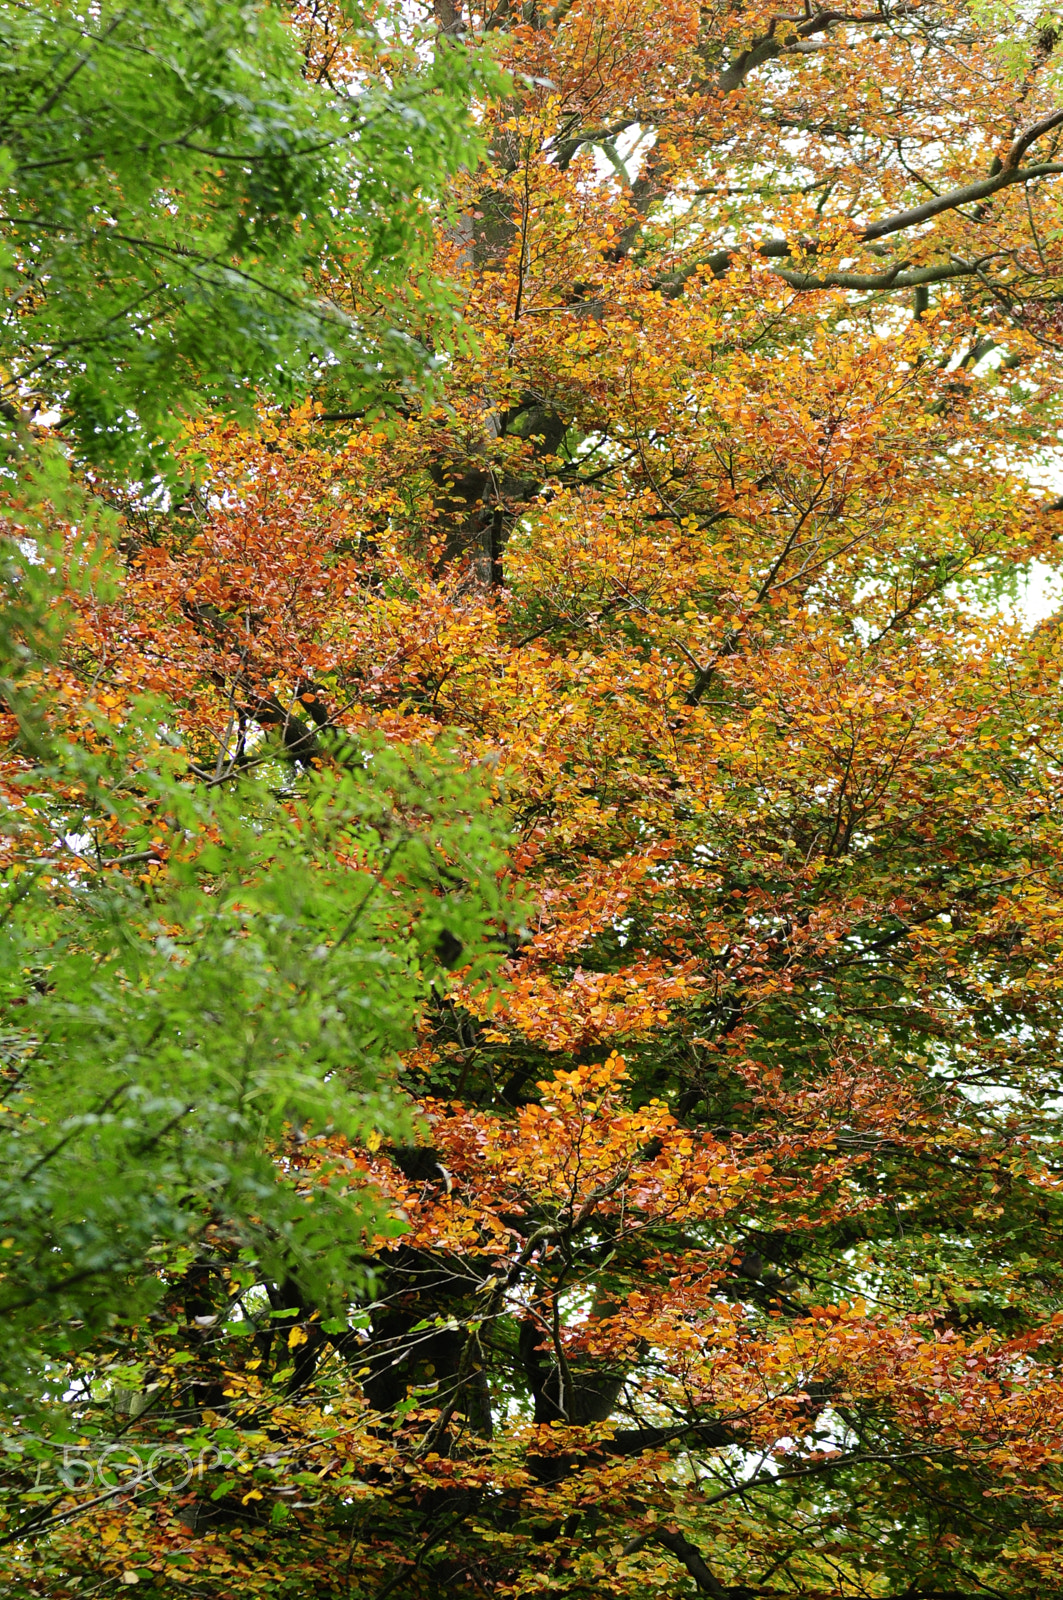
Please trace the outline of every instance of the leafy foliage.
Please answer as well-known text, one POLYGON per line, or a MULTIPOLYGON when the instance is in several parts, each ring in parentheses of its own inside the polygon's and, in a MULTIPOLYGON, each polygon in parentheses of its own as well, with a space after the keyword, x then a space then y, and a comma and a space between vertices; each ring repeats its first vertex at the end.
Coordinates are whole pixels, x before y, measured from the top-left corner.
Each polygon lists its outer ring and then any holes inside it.
POLYGON ((6 296, 0 343, 5 398, 13 414, 29 401, 61 409, 64 427, 87 459, 150 472, 170 465, 167 449, 186 415, 206 403, 249 416, 258 386, 283 399, 335 366, 334 385, 348 405, 375 406, 399 380, 418 385, 429 375, 425 337, 445 344, 454 322, 444 289, 426 272, 432 210, 448 177, 476 148, 464 109, 471 89, 488 69, 465 49, 439 49, 422 60, 382 17, 336 8, 333 48, 315 73, 309 70, 285 7, 222 0, 137 0, 137 4, 4 4, 0 9, 0 135, 5 215, 0 225, 6 296), (330 269, 372 282, 372 296, 341 308, 321 278, 330 269), (410 301, 407 279, 419 290, 420 304, 410 301))
POLYGON ((325 1303, 340 1302, 365 1275, 360 1264, 367 1226, 391 1231, 369 1193, 338 1171, 313 1208, 285 1168, 285 1152, 328 1135, 412 1137, 411 1107, 394 1086, 394 1067, 418 1013, 460 951, 480 971, 505 920, 492 872, 501 866, 477 788, 418 749, 394 750, 369 739, 299 788, 272 790, 266 780, 191 788, 166 704, 140 702, 114 726, 91 700, 80 705, 81 739, 76 746, 40 707, 50 665, 39 654, 46 618, 56 645, 55 564, 78 565, 85 524, 61 548, 47 543, 50 483, 64 489, 61 463, 40 472, 9 537, 6 686, 9 726, 24 753, 10 777, 0 975, 7 1018, 0 1231, 5 1235, 0 1376, 9 1409, 33 1404, 34 1368, 155 1301, 164 1292, 159 1270, 196 1258, 207 1240, 276 1277, 297 1273, 325 1303))
MULTIPOLYGON (((508 949, 506 989, 488 996, 460 968, 443 1004, 426 1007, 400 1072, 424 1119, 414 1146, 337 1134, 290 1154, 313 1211, 341 1161, 375 1190, 396 1229, 365 1244, 373 1275, 339 1311, 299 1278, 250 1280, 237 1251, 218 1243, 209 1280, 167 1273, 155 1316, 101 1337, 70 1360, 71 1400, 49 1410, 71 1432, 78 1473, 39 1437, 11 1437, 10 1568, 27 1592, 328 1596, 574 1596, 1039 1597, 1059 1588, 1063 1446, 1060 1063, 1063 875, 1059 616, 1031 627, 1000 604, 1034 566, 1058 576, 1057 504, 1041 491, 1059 441, 1059 131, 1052 18, 1018 17, 1021 49, 1003 55, 996 16, 962 3, 826 12, 579 0, 547 10, 493 8, 470 19, 498 31, 515 90, 482 113, 487 157, 454 181, 458 215, 439 226, 436 263, 459 276, 476 345, 454 354, 441 404, 409 409, 390 429, 335 423, 328 392, 249 431, 203 418, 188 431, 197 491, 171 510, 123 499, 123 582, 105 603, 70 591, 77 623, 56 669, 73 709, 93 690, 119 721, 144 690, 168 694, 199 773, 234 778, 267 752, 291 769, 372 735, 402 745, 446 737, 496 779, 531 915, 508 949), (97 1469, 113 1444, 146 1461, 189 1440, 196 1459, 173 1483, 97 1469)), ((440 3, 436 20, 452 36, 463 14, 440 3)))

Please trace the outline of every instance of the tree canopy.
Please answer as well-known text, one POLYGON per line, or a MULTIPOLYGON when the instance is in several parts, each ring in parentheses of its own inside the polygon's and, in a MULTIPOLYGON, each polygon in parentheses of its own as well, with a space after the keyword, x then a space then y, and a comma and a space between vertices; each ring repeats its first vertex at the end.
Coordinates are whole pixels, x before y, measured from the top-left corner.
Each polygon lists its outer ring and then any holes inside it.
POLYGON ((249 417, 257 391, 293 399, 326 374, 348 405, 378 405, 397 383, 420 384, 454 328, 447 297, 429 269, 430 215, 454 169, 476 148, 463 106, 486 65, 469 52, 441 50, 421 59, 381 7, 372 15, 353 5, 335 5, 324 49, 313 49, 315 6, 289 8, 225 0, 88 4, 6 4, 0 7, 0 179, 5 197, 0 243, 5 301, 0 333, 1 394, 10 411, 58 407, 65 430, 89 459, 148 472, 167 464, 166 448, 187 415, 207 404, 249 417))
MULTIPOLYGON (((184 1256, 152 1264, 145 1298, 51 1343, 52 1390, 31 1421, 10 1426, 6 1561, 18 1593, 324 1597, 671 1596, 1032 1600, 1058 1591, 1063 1529, 1061 632, 1058 614, 1031 626, 1013 604, 1029 571, 1058 571, 1062 104, 1055 14, 958 0, 882 0, 847 10, 601 0, 469 10, 438 0, 439 48, 458 53, 486 34, 510 79, 477 106, 483 153, 455 172, 434 223, 432 273, 455 282, 469 341, 452 347, 433 397, 400 390, 389 416, 340 416, 328 373, 298 407, 261 403, 254 426, 202 412, 184 423, 179 500, 111 483, 113 585, 66 582, 67 629, 46 672, 53 728, 74 748, 119 738, 144 694, 166 697, 184 807, 224 792, 239 840, 258 795, 286 842, 361 750, 464 764, 508 838, 508 877, 478 831, 459 877, 471 926, 451 932, 441 879, 392 881, 428 921, 382 1087, 404 1110, 392 1130, 342 1120, 346 1079, 323 1073, 330 1109, 304 1135, 285 1112, 267 1133, 293 1229, 312 1231, 343 1188, 363 1210, 360 1238, 335 1233, 349 1276, 249 1247, 204 1191, 184 1256)), ((122 863, 143 846, 119 815, 106 839, 117 914, 131 941, 185 881, 179 830, 151 839, 151 874, 122 863)), ((329 51, 342 15, 323 4, 298 13, 308 62, 329 51)), ((328 836, 313 867, 331 895, 353 894, 328 836)), ((389 951, 408 908, 388 901, 378 940, 389 951)), ((24 785, 26 733, 13 728, 9 780, 24 785)), ((274 1009, 229 990, 270 1031, 274 1009)))

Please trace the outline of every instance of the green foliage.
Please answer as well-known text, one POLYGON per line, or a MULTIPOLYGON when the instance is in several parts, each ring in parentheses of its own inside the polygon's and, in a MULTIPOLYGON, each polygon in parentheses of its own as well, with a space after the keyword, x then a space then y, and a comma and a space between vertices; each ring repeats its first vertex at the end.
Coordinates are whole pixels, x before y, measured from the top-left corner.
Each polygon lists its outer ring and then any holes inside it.
MULTIPOLYGON (((1020 81, 1035 64, 1042 65, 1051 54, 1060 26, 1060 10, 1052 4, 1042 7, 1017 4, 1015 0, 972 0, 971 13, 983 26, 998 28, 997 53, 1011 75, 1020 81)), ((1048 75, 1058 81, 1058 68, 1050 67, 1048 75)))
POLYGON ((465 104, 489 66, 465 47, 418 52, 389 38, 386 60, 381 26, 355 31, 361 61, 315 82, 281 6, 217 0, 136 0, 130 4, 26 4, 0 0, 0 284, 6 295, 0 322, 0 392, 12 420, 27 400, 61 409, 64 426, 85 458, 145 474, 173 468, 166 448, 186 413, 204 405, 248 415, 258 390, 287 401, 324 373, 350 403, 372 407, 397 380, 422 381, 431 363, 416 326, 389 305, 390 294, 415 279, 413 302, 444 331, 452 322, 446 293, 425 269, 432 213, 449 176, 476 148, 465 104), (331 268, 372 286, 373 313, 364 315, 315 286, 331 268))
POLYGON ((218 1246, 240 1255, 257 1276, 296 1280, 325 1305, 339 1305, 361 1280, 367 1232, 395 1229, 343 1166, 310 1200, 300 1186, 298 1165, 329 1137, 411 1139, 411 1114, 395 1073, 426 1000, 441 997, 456 952, 472 973, 489 973, 505 918, 497 877, 502 864, 481 786, 436 754, 370 742, 345 768, 309 774, 296 791, 271 792, 264 776, 213 787, 186 783, 184 755, 168 742, 166 706, 145 701, 118 727, 89 710, 89 730, 76 745, 54 734, 33 698, 34 672, 61 635, 57 550, 47 546, 40 502, 41 538, 12 541, 6 555, 2 688, 24 734, 25 764, 11 791, 6 825, 9 866, 0 889, 0 990, 4 1091, 0 1120, 0 1398, 14 1412, 37 1403, 43 1370, 118 1320, 141 1313, 163 1292, 163 1278, 218 1246))

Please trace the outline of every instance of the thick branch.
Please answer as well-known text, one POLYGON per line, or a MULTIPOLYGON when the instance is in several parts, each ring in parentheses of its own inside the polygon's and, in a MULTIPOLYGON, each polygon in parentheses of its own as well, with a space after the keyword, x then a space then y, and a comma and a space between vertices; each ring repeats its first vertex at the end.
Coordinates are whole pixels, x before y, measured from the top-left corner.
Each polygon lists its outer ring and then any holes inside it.
MULTIPOLYGON (((1004 164, 988 177, 932 197, 925 202, 867 225, 856 233, 853 241, 868 245, 892 234, 916 227, 946 212, 981 202, 1011 185, 1063 173, 1063 163, 1047 162, 1019 168, 1019 157, 1041 134, 1063 124, 1063 109, 1037 122, 1015 140, 1004 164)), ((797 290, 845 288, 868 292, 922 286, 978 274, 985 259, 973 262, 952 262, 913 268, 902 261, 879 273, 856 272, 840 270, 815 273, 776 268, 777 275, 797 290)), ((724 275, 732 265, 736 252, 724 248, 679 273, 659 280, 655 285, 668 299, 680 294, 685 282, 702 266, 708 266, 716 277, 724 275)), ((756 254, 769 260, 789 258, 796 252, 787 239, 772 239, 758 245, 756 254)))
POLYGON ((681 1532, 664 1528, 654 1528, 652 1535, 654 1541, 670 1551, 686 1568, 695 1581, 699 1590, 713 1596, 715 1600, 730 1600, 729 1592, 716 1579, 699 1552, 681 1532))
POLYGON ((1017 164, 1019 155, 1041 133, 1063 122, 1063 110, 1037 124, 1015 142, 1003 167, 996 173, 975 182, 930 198, 922 204, 894 214, 862 230, 860 237, 867 242, 916 226, 944 212, 985 200, 1000 190, 1015 183, 1025 183, 1035 178, 1063 172, 1063 165, 1056 163, 1044 163, 1021 169, 1017 164))
POLYGON ((1003 164, 1004 173, 1017 169, 1022 156, 1029 147, 1034 142, 1043 134, 1063 124, 1063 110, 1057 110, 1048 114, 1018 136, 1013 143, 1003 164))
POLYGON ((775 274, 792 287, 799 290, 812 290, 842 288, 868 292, 924 286, 963 277, 977 276, 985 264, 985 261, 944 263, 935 267, 905 269, 903 263, 883 273, 864 273, 848 271, 837 271, 820 274, 803 273, 777 268, 775 274))

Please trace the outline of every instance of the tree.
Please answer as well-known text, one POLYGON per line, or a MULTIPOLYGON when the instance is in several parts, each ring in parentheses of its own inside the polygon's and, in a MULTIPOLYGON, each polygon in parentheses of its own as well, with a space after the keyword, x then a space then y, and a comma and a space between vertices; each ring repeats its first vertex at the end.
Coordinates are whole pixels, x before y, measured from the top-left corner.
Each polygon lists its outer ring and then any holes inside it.
MULTIPOLYGON (((213 1248, 306 1282, 341 1305, 366 1274, 356 1259, 368 1227, 390 1230, 371 1193, 338 1180, 330 1202, 309 1214, 285 1153, 329 1132, 411 1138, 414 1121, 394 1069, 424 1003, 443 994, 458 952, 486 971, 507 923, 496 880, 502 864, 481 791, 440 748, 392 750, 370 734, 327 753, 270 700, 303 783, 293 786, 244 749, 229 771, 190 767, 175 708, 157 695, 118 699, 78 673, 92 639, 76 610, 106 608, 119 521, 71 470, 71 459, 165 466, 183 402, 225 401, 225 371, 250 405, 256 377, 272 375, 274 392, 306 378, 307 363, 343 365, 357 347, 379 388, 426 372, 388 324, 328 310, 307 282, 311 269, 372 269, 378 297, 409 271, 414 297, 433 182, 474 145, 459 94, 482 73, 469 51, 415 60, 415 38, 382 53, 389 22, 337 9, 320 49, 310 22, 266 8, 5 8, 0 20, 14 49, 4 69, 15 292, 7 303, 12 397, 47 396, 68 408, 58 448, 12 402, 0 469, 3 520, 0 679, 5 740, 0 981, 5 1012, 4 1065, 0 1390, 5 1416, 38 1417, 67 1354, 158 1301, 167 1275, 202 1272, 213 1248), (421 187, 398 174, 426 138, 421 187), (335 350, 321 342, 327 320, 344 332, 335 350), (276 357, 293 363, 278 386, 276 357)), ((442 316, 447 293, 437 284, 426 311, 442 316)))
POLYGON ((0 1225, 5 1251, 0 1293, 0 1391, 7 1416, 34 1418, 59 1363, 103 1330, 144 1313, 162 1297, 166 1274, 198 1280, 216 1250, 271 1276, 313 1284, 320 1303, 341 1305, 366 1278, 361 1260, 366 1230, 392 1231, 386 1213, 338 1167, 311 1212, 301 1183, 286 1172, 291 1152, 330 1136, 412 1138, 414 1122, 393 1070, 426 1000, 442 991, 458 953, 484 971, 506 921, 494 877, 503 864, 477 787, 436 753, 353 740, 331 767, 302 748, 303 784, 274 788, 260 762, 243 783, 191 772, 167 703, 140 700, 114 716, 112 696, 77 696, 42 646, 71 647, 56 619, 56 566, 83 578, 82 597, 98 602, 104 578, 83 546, 91 505, 70 489, 54 474, 81 526, 50 547, 59 496, 26 505, 9 533, 3 683, 9 737, 0 972, 6 1015, 0 1225))
POLYGON ((12 1543, 25 1591, 247 1594, 454 1595, 1039 1596, 1058 1588, 1061 1480, 1059 623, 1027 629, 1000 605, 1033 559, 1057 564, 1053 503, 1036 489, 1058 437, 1057 40, 1053 19, 958 5, 877 5, 849 12, 586 3, 469 18, 499 32, 515 90, 482 116, 491 156, 460 180, 458 219, 440 224, 437 261, 459 272, 477 347, 449 363, 443 404, 409 411, 390 431, 329 423, 327 399, 249 432, 201 423, 199 495, 172 513, 128 505, 126 579, 110 608, 82 604, 83 675, 122 698, 166 685, 203 771, 235 771, 252 737, 278 738, 277 710, 310 684, 295 737, 454 738, 497 770, 517 836, 514 861, 535 904, 500 998, 458 989, 428 1013, 403 1071, 426 1119, 416 1150, 337 1140, 300 1157, 308 1191, 346 1159, 385 1195, 404 1231, 366 1249, 376 1277, 335 1319, 299 1282, 246 1288, 240 1321, 222 1320, 240 1262, 220 1262, 204 1331, 180 1282, 157 1318, 88 1348, 73 1367, 95 1398, 68 1410, 100 1498, 91 1506, 38 1458, 25 1470, 12 1543), (128 1468, 186 1440, 208 1453, 170 1486, 94 1465, 120 1427, 128 1468))
POLYGON ((417 388, 430 374, 432 350, 445 349, 453 319, 443 287, 426 272, 431 214, 447 181, 476 148, 466 111, 469 91, 489 70, 467 49, 420 53, 382 8, 364 16, 356 5, 336 5, 314 30, 319 7, 304 8, 210 0, 177 4, 138 0, 136 4, 0 6, 0 140, 5 203, 0 235, 6 304, 0 328, 2 394, 9 423, 28 407, 60 410, 62 428, 87 460, 146 473, 173 469, 167 450, 187 415, 205 404, 249 417, 257 389, 290 400, 328 372, 347 405, 377 407, 402 382, 417 388), (342 309, 321 280, 326 274, 364 286, 342 309))

